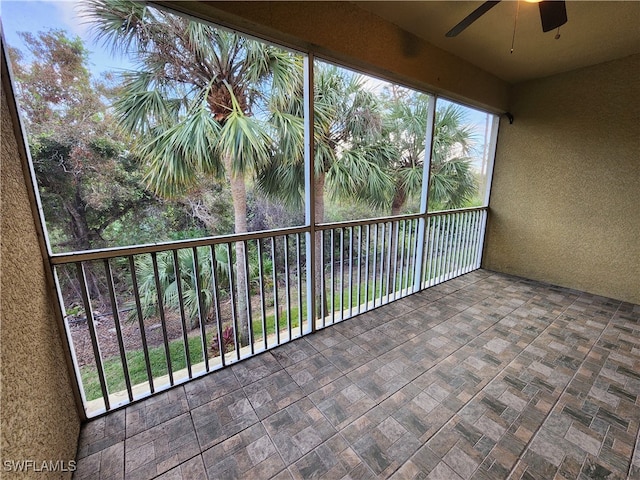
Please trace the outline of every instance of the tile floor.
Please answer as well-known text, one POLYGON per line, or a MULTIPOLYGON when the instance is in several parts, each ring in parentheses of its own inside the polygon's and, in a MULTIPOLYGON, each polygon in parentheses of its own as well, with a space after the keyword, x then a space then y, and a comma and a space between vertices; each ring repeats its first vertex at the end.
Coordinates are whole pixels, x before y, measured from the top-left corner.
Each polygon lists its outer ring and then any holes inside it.
POLYGON ((345 479, 391 478, 396 479, 587 479, 640 478, 638 435, 640 416, 640 306, 549 285, 479 270, 328 328, 86 424, 81 433, 76 479, 305 479, 312 478, 345 479))

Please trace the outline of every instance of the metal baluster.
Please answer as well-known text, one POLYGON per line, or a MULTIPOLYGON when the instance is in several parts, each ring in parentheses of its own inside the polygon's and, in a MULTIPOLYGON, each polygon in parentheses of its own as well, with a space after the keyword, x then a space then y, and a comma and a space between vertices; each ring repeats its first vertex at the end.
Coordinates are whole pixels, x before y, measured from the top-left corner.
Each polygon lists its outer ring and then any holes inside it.
POLYGON ((340 231, 340 320, 344 320, 344 258, 344 228, 341 228, 340 231))
POLYGON ((467 229, 466 224, 468 217, 468 213, 460 213, 460 229, 458 245, 457 270, 456 270, 458 277, 464 273, 464 253, 466 233, 467 229))
POLYGON ((430 286, 435 285, 437 276, 438 275, 437 268, 438 252, 438 248, 440 236, 439 226, 440 222, 440 217, 435 215, 432 219, 432 226, 433 230, 432 237, 432 244, 433 254, 431 260, 431 275, 430 286))
POLYGON ((298 305, 298 318, 299 322, 300 336, 303 336, 304 332, 303 330, 302 299, 302 279, 301 256, 301 237, 298 232, 296 235, 296 249, 297 271, 297 285, 298 293, 297 297, 298 305))
POLYGON ((368 311, 368 295, 369 273, 369 261, 370 239, 370 226, 371 225, 367 224, 366 242, 365 261, 365 278, 364 303, 365 311, 368 311))
POLYGON ((263 339, 263 343, 265 351, 268 347, 267 342, 266 313, 265 290, 264 287, 264 270, 262 252, 262 248, 261 239, 256 239, 257 247, 258 260, 259 274, 260 299, 261 311, 261 320, 263 339))
POLYGON ((429 237, 430 237, 430 225, 431 219, 428 215, 424 218, 425 226, 424 238, 423 259, 421 289, 426 289, 428 285, 429 274, 428 273, 430 248, 431 245, 429 237))
POLYGON ((456 221, 456 215, 457 214, 453 213, 448 214, 449 221, 448 244, 445 269, 446 273, 446 278, 448 281, 451 277, 452 263, 452 259, 454 252, 455 235, 456 221))
POLYGON ((486 227, 487 215, 487 210, 483 210, 478 212, 480 220, 479 225, 477 230, 478 240, 478 246, 476 256, 476 261, 474 265, 474 269, 480 268, 481 264, 482 251, 483 247, 485 231, 486 227))
POLYGON ((335 244, 334 233, 335 229, 332 228, 330 232, 330 258, 331 266, 330 264, 331 286, 331 303, 330 307, 331 315, 331 324, 335 323, 335 274, 334 270, 335 258, 335 244))
POLYGON ((287 338, 291 341, 292 337, 291 314, 291 300, 289 263, 288 260, 289 256, 288 235, 284 235, 283 239, 284 243, 284 264, 285 286, 286 293, 287 315, 287 328, 289 337, 287 338))
POLYGON ((393 235, 393 222, 389 222, 388 235, 389 235, 388 248, 382 250, 386 252, 387 263, 386 268, 386 288, 385 293, 387 304, 390 300, 390 296, 391 268, 392 248, 391 250, 393 235))
POLYGON ((443 218, 445 222, 445 230, 444 243, 443 247, 444 253, 442 260, 443 281, 446 281, 448 279, 447 262, 450 250, 450 228, 451 218, 450 214, 446 214, 443 218))
MULTIPOLYGON (((413 230, 413 238, 412 240, 413 252, 411 256, 412 260, 412 269, 411 274, 409 278, 414 279, 417 266, 417 262, 419 261, 418 257, 418 253, 419 249, 418 248, 419 234, 418 230, 419 226, 419 221, 420 220, 416 219, 412 221, 414 225, 413 230)), ((411 289, 411 293, 415 293, 415 289, 411 289)), ((411 285, 413 288, 415 284, 412 281, 411 285)))
POLYGON ((443 229, 442 251, 442 255, 440 260, 441 266, 440 268, 442 273, 441 276, 441 280, 442 282, 446 281, 446 262, 448 251, 449 227, 449 215, 442 215, 443 226, 444 230, 443 229))
POLYGON ((85 311, 86 318, 92 345, 93 352, 96 363, 96 367, 102 395, 106 411, 110 411, 110 405, 104 369, 102 361, 102 357, 96 333, 93 312, 91 305, 83 262, 76 263, 78 279, 81 289, 81 293, 85 311))
POLYGON ((461 226, 460 228, 461 215, 459 212, 455 212, 455 223, 453 239, 453 254, 451 264, 451 278, 454 278, 459 275, 458 270, 459 241, 461 226))
POLYGON ((438 272, 437 283, 441 283, 444 279, 443 272, 443 262, 445 246, 446 234, 446 227, 445 225, 446 217, 441 215, 439 218, 439 243, 438 268, 438 272))
POLYGON ((380 276, 379 280, 380 296, 380 305, 384 304, 383 303, 384 298, 384 281, 385 263, 385 259, 386 251, 385 253, 386 239, 386 232, 387 230, 386 225, 384 222, 380 224, 380 276))
POLYGON ((123 371, 129 402, 133 402, 133 396, 129 372, 122 334, 114 284, 113 279, 112 271, 110 266, 109 259, 104 259, 105 275, 106 277, 112 313, 112 317, 114 321, 119 352, 123 369, 123 371))
MULTIPOLYGON (((206 320, 206 311, 202 297, 202 287, 200 266, 197 251, 197 247, 193 247, 192 250, 194 274, 196 287, 196 293, 198 309, 198 316, 201 335, 201 343, 203 351, 203 357, 205 360, 205 369, 209 372, 208 357, 208 348, 206 334, 206 328, 205 324, 206 320)), ((219 335, 219 339, 221 342, 221 338, 219 335)))
POLYGON ((320 271, 321 287, 320 285, 321 291, 320 299, 321 303, 321 319, 322 327, 325 327, 325 320, 327 313, 325 310, 326 304, 325 298, 326 294, 325 275, 325 231, 321 229, 320 234, 320 243, 321 247, 320 252, 320 263, 321 267, 320 271))
POLYGON ((375 308, 376 306, 377 291, 376 280, 377 270, 378 240, 378 236, 379 224, 374 224, 373 247, 373 264, 371 272, 372 272, 372 307, 375 308))
POLYGON ((406 267, 405 276, 405 295, 412 293, 409 290, 411 276, 410 274, 411 270, 412 256, 411 252, 413 243, 412 232, 413 234, 413 220, 408 220, 407 245, 407 253, 406 262, 405 269, 406 267))
POLYGON ((150 393, 154 393, 155 391, 152 372, 150 362, 144 322, 137 279, 134 257, 130 255, 128 258, 132 281, 132 286, 138 320, 139 329, 140 331, 146 370, 150 388, 150 393))
MULTIPOLYGON (((218 341, 218 349, 220 356, 222 367, 226 366, 224 340, 222 326, 222 317, 220 308, 219 289, 219 282, 217 270, 217 261, 215 249, 215 245, 210 245, 210 252, 212 275, 212 284, 213 302, 216 319, 216 326, 218 341)), ((210 370, 209 365, 208 351, 206 347, 206 329, 204 323, 204 317, 199 315, 200 322, 201 338, 205 348, 204 352, 205 368, 207 372, 210 370)), ((196 258, 196 250, 194 247, 193 252, 194 258, 196 258)))
POLYGON ((279 311, 278 289, 277 282, 277 267, 276 244, 275 237, 271 237, 272 272, 273 285, 274 307, 274 319, 275 337, 276 345, 280 345, 279 311))
POLYGON ((429 246, 427 266, 427 289, 432 285, 432 279, 434 275, 433 260, 434 248, 435 228, 435 224, 436 218, 433 216, 428 216, 429 242, 429 246))
POLYGON ((460 212, 460 222, 459 220, 460 229, 458 237, 458 243, 456 276, 459 276, 465 273, 465 262, 464 258, 467 228, 468 212, 460 212))
POLYGON ((463 274, 468 272, 468 256, 467 258, 469 248, 468 245, 469 241, 470 225, 470 220, 472 216, 473 212, 466 212, 464 215, 464 234, 462 246, 461 267, 461 273, 463 274))
POLYGON ((361 274, 362 252, 362 231, 363 227, 361 224, 358 228, 358 255, 357 262, 358 266, 357 273, 357 290, 356 294, 357 302, 357 314, 361 313, 361 274))
POLYGON ((376 223, 377 237, 378 237, 375 244, 378 250, 375 257, 377 265, 374 271, 374 280, 376 284, 375 292, 375 296, 378 300, 378 306, 383 305, 384 291, 384 272, 385 254, 384 250, 386 231, 386 226, 384 222, 376 223))
POLYGON ((436 271, 438 242, 438 218, 440 217, 433 215, 435 216, 430 217, 431 237, 430 257, 429 262, 429 278, 428 287, 435 285, 435 279, 437 275, 436 271))
POLYGON ((404 295, 404 284, 405 280, 404 269, 405 271, 404 265, 406 260, 405 257, 405 253, 407 241, 407 220, 403 220, 402 223, 402 237, 401 235, 402 244, 400 248, 400 281, 398 286, 400 294, 401 299, 404 295))
POLYGON ((185 310, 183 300, 182 282, 180 270, 178 254, 177 250, 173 250, 172 252, 177 290, 183 338, 183 342, 185 351, 186 361, 188 373, 188 377, 192 379, 192 370, 189 347, 187 331, 185 310))
POLYGON ((477 225, 478 211, 472 213, 471 220, 471 229, 470 234, 468 259, 469 265, 469 271, 473 270, 473 263, 475 259, 475 251, 474 247, 475 243, 475 234, 477 225))
POLYGON ((353 313, 353 252, 354 244, 353 246, 354 226, 349 227, 349 265, 348 288, 349 292, 348 299, 349 303, 348 314, 349 317, 352 317, 353 313))
POLYGON ((230 307, 231 305, 232 325, 234 336, 234 345, 236 356, 236 360, 240 360, 240 348, 238 336, 239 335, 238 328, 238 323, 235 301, 235 294, 234 267, 231 251, 232 245, 230 241, 226 245, 226 249, 228 265, 229 279, 229 291, 231 296, 230 307))
POLYGON ((166 357, 166 361, 170 385, 173 387, 174 383, 172 365, 167 331, 165 314, 164 309, 163 294, 160 283, 156 252, 152 252, 151 255, 153 266, 155 283, 157 296, 158 306, 163 336, 164 349, 166 357))
POLYGON ((392 290, 393 300, 396 300, 398 291, 397 280, 398 253, 399 249, 399 240, 400 222, 395 220, 392 224, 391 232, 391 236, 393 245, 392 253, 393 257, 393 271, 392 280, 392 290))
POLYGON ((456 224, 454 238, 454 255, 452 265, 452 274, 454 278, 460 275, 459 271, 460 239, 462 232, 462 213, 458 212, 456 214, 456 224))
POLYGON ((252 308, 251 301, 250 282, 249 259, 248 243, 245 239, 242 243, 242 247, 244 251, 244 265, 243 267, 245 271, 245 297, 246 305, 248 341, 251 355, 255 355, 252 316, 252 308))

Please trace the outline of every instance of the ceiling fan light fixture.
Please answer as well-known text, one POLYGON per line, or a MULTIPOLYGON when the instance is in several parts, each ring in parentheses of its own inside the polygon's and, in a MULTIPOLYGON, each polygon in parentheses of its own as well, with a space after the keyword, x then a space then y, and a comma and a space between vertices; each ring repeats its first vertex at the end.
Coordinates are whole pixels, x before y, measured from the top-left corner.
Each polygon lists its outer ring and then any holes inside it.
POLYGON ((544 1, 539 3, 540 16, 542 25, 543 32, 553 31, 563 25, 567 22, 567 14, 565 1, 544 1))
MULTIPOLYGON (((527 2, 538 3, 543 32, 547 32, 556 29, 567 22, 567 18, 565 0, 526 0, 527 2)), ((481 4, 461 21, 445 34, 446 37, 454 37, 458 35, 502 0, 487 0, 481 4)))

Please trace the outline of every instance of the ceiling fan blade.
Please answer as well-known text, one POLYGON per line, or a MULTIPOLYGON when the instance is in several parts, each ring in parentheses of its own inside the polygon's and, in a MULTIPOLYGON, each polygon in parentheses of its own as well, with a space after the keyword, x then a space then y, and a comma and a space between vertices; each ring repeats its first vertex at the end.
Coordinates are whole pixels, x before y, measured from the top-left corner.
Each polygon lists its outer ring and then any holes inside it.
POLYGON ((546 0, 539 3, 540 16, 542 25, 543 32, 547 32, 556 29, 567 22, 567 17, 565 1, 563 0, 546 0))
POLYGON ((444 35, 447 37, 455 37, 468 27, 474 22, 498 3, 501 1, 499 0, 493 0, 489 1, 486 1, 477 8, 449 31, 444 35))

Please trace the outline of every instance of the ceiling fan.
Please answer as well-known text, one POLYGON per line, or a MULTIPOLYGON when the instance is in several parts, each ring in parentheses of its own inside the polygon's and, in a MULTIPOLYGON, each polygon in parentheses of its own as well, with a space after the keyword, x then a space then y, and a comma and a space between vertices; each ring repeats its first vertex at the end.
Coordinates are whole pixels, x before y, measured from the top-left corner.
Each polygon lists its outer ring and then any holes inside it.
MULTIPOLYGON (((564 0, 543 0, 538 2, 543 32, 547 32, 555 29, 567 22, 566 6, 564 0)), ((454 37, 458 35, 492 8, 500 2, 500 0, 490 0, 483 3, 449 31, 444 35, 447 37, 454 37)))

